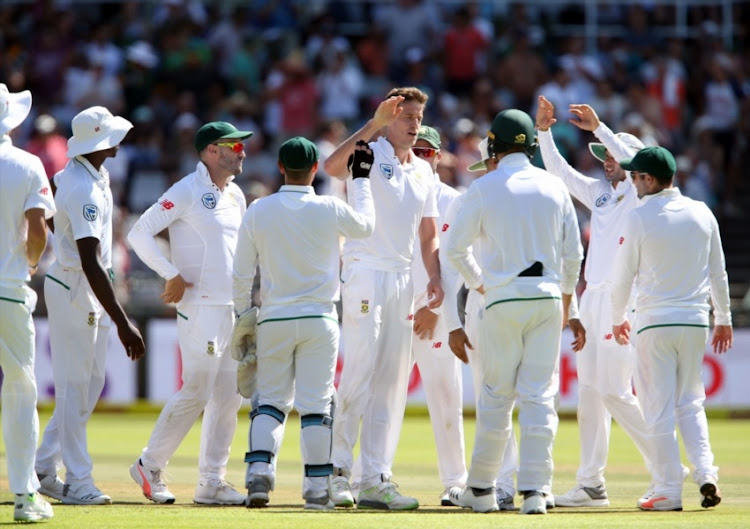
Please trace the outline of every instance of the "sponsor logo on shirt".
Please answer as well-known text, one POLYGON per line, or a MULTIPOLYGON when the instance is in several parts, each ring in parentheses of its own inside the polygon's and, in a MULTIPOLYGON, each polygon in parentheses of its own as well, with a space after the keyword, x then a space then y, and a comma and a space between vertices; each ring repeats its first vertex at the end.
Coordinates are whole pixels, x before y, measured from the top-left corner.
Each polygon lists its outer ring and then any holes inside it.
POLYGON ((216 206, 216 200, 215 196, 211 193, 207 193, 202 196, 202 202, 204 206, 208 209, 214 209, 216 206))
POLYGON ((368 314, 369 312, 369 300, 365 299, 361 300, 361 313, 364 314, 368 314))
POLYGON ((41 189, 40 192, 42 195, 47 195, 49 192, 49 188, 47 187, 45 187, 41 189))
POLYGON ((613 338, 613 334, 609 333, 610 334, 606 334, 604 338, 606 340, 611 340, 613 338))
POLYGON ((446 232, 449 228, 449 224, 445 223, 442 227, 442 232, 446 232))
POLYGON ((381 165, 380 163, 380 168, 381 172, 386 179, 390 179, 392 178, 394 173, 394 169, 392 165, 383 163, 381 165))
POLYGON ((624 242, 624 237, 621 236, 619 239, 619 245, 622 245, 624 242))
POLYGON ((611 198, 611 194, 607 193, 606 193, 597 198, 597 199, 595 203, 596 207, 601 207, 608 203, 611 198))
POLYGON ((414 314, 408 314, 406 318, 408 321, 412 321, 414 318, 414 314))
POLYGON ((98 210, 97 206, 90 204, 85 204, 83 207, 83 215, 85 219, 89 221, 95 221, 98 215, 98 210))
POLYGON ((174 206, 174 204, 170 201, 166 199, 161 202, 160 203, 162 210, 169 210, 173 208, 174 206))
POLYGON ((434 348, 438 349, 442 347, 442 342, 438 341, 433 343, 433 348, 434 348))

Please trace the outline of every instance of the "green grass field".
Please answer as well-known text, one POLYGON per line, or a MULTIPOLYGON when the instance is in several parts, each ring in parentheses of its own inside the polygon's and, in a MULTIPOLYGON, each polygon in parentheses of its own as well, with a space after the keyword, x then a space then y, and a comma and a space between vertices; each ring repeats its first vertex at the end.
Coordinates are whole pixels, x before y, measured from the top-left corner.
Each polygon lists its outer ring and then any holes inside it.
MULTIPOLYGON (((289 419, 279 462, 277 485, 267 509, 251 510, 241 507, 198 507, 191 503, 197 476, 199 425, 195 426, 169 464, 170 489, 177 497, 177 503, 170 506, 156 505, 145 499, 129 476, 128 469, 146 443, 156 418, 154 413, 112 413, 96 412, 89 425, 89 444, 94 463, 94 475, 98 486, 113 498, 113 505, 97 507, 65 506, 53 501, 56 516, 48 525, 63 528, 140 528, 159 529, 217 527, 303 528, 308 529, 337 527, 430 529, 440 527, 464 529, 498 526, 513 527, 595 528, 624 527, 736 528, 750 526, 750 420, 710 419, 711 441, 721 473, 722 502, 716 509, 704 510, 700 506, 697 484, 686 482, 683 497, 684 512, 657 513, 641 512, 634 505, 650 481, 637 451, 620 428, 613 424, 610 458, 606 476, 611 507, 606 509, 554 509, 546 516, 522 516, 517 513, 477 514, 457 508, 439 507, 439 495, 442 491, 436 468, 436 454, 429 419, 419 413, 406 417, 394 471, 394 479, 405 493, 416 496, 422 505, 418 511, 410 513, 386 513, 369 511, 341 510, 325 513, 303 511, 300 491, 302 470, 299 448, 299 420, 295 415, 289 419)), ((562 420, 556 442, 554 492, 561 494, 574 485, 578 458, 577 425, 574 420, 562 420)), ((248 413, 241 413, 227 478, 239 487, 243 486, 245 469, 243 459, 247 441, 248 413)), ((4 443, 0 448, 0 526, 12 523, 11 495, 8 490, 4 443)), ((474 420, 466 421, 467 460, 473 443, 474 420)), ((40 417, 43 428, 49 419, 49 412, 40 417)))

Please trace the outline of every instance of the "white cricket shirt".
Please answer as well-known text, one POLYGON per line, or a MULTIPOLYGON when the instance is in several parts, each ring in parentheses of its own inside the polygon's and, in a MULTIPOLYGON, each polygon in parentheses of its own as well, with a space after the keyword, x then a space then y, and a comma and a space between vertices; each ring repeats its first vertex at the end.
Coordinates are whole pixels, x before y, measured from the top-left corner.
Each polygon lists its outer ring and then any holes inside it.
POLYGON ((112 225, 113 203, 107 170, 103 165, 98 172, 84 156, 77 156, 67 162, 64 169, 52 177, 56 187, 55 200, 58 211, 54 218, 54 250, 57 261, 63 267, 82 271, 81 261, 76 241, 88 237, 92 237, 100 240, 100 260, 105 270, 112 267, 112 225))
MULTIPOLYGON (((617 252, 617 243, 622 225, 629 212, 640 205, 636 190, 629 175, 615 187, 610 182, 586 176, 572 168, 560 154, 555 145, 551 131, 538 131, 538 138, 544 164, 548 171, 561 178, 572 195, 591 210, 590 239, 587 252, 584 275, 588 287, 611 287, 614 256, 617 252)), ((613 157, 618 161, 635 155, 603 122, 594 132, 613 157)))
POLYGON ((237 185, 230 181, 222 191, 213 183, 204 162, 198 162, 196 171, 186 176, 169 188, 156 203, 144 212, 128 234, 128 240, 139 257, 164 279, 171 279, 179 275, 194 286, 186 289, 184 296, 178 304, 232 305, 232 268, 239 226, 246 209, 245 196, 237 185), (169 228, 170 258, 163 254, 154 237, 165 228, 169 228))
POLYGON ((642 205, 629 214, 618 238, 619 250, 615 260, 614 287, 612 294, 612 321, 618 324, 625 321, 631 285, 637 276, 636 324, 638 332, 650 327, 676 324, 708 326, 709 294, 712 300, 716 325, 731 325, 730 300, 725 262, 717 220, 705 204, 683 196, 677 188, 671 188, 643 198, 642 205))
POLYGON ((488 305, 502 301, 543 297, 561 297, 561 293, 572 294, 578 279, 582 254, 578 224, 571 199, 563 183, 548 172, 533 166, 524 153, 512 153, 501 159, 497 169, 474 181, 462 199, 461 208, 449 233, 445 250, 447 256, 464 278, 471 289, 484 285, 488 305), (543 277, 517 277, 520 273, 537 261, 543 264, 543 277), (469 257, 469 248, 475 240, 479 240, 482 250, 477 257, 479 266, 469 257))
MULTIPOLYGON (((400 164, 391 145, 383 136, 376 141, 369 144, 374 154, 374 162, 370 172, 370 179, 376 218, 375 230, 369 238, 355 240, 349 238, 344 245, 344 258, 353 261, 359 261, 374 269, 390 271, 404 271, 409 269, 412 259, 415 242, 418 238, 418 230, 422 217, 438 217, 433 173, 429 164, 410 152, 408 163, 400 164)), ((350 177, 347 181, 347 186, 354 180, 350 177)), ((352 206, 352 197, 347 200, 352 206)))
POLYGON ((357 178, 347 184, 354 209, 338 198, 330 196, 317 196, 311 186, 284 185, 277 193, 254 201, 249 207, 242 221, 234 264, 233 287, 235 310, 242 314, 251 304, 251 292, 257 264, 260 265, 260 292, 261 302, 259 322, 275 319, 291 319, 309 316, 329 316, 338 320, 334 303, 339 298, 339 237, 360 238, 369 236, 373 231, 375 216, 369 179, 357 178))
POLYGON ((0 187, 4 201, 0 209, 0 287, 18 287, 30 279, 26 256, 27 222, 24 215, 27 210, 38 208, 45 210, 45 218, 50 218, 56 211, 50 185, 41 161, 38 157, 14 146, 9 135, 1 135, 0 140, 0 187))

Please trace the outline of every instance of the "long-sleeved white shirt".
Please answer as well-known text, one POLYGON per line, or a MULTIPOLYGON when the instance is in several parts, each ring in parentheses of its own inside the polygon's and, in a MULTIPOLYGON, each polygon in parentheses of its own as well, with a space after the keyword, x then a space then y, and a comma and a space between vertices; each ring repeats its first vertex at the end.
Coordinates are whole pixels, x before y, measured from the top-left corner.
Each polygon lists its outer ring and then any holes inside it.
MULTIPOLYGON (((569 190, 570 194, 591 210, 590 239, 587 252, 584 275, 589 287, 604 287, 611 286, 613 268, 612 263, 617 250, 618 235, 625 219, 632 209, 640 205, 636 190, 629 175, 615 187, 610 182, 586 176, 572 168, 562 156, 555 145, 551 131, 538 131, 538 137, 544 165, 549 172, 561 178, 569 190)), ((601 123, 594 133, 617 161, 633 156, 634 152, 618 138, 614 134, 605 124, 601 123)))
MULTIPOLYGON (((370 173, 370 179, 376 218, 377 222, 373 234, 366 239, 348 239, 344 246, 344 259, 361 262, 371 268, 390 271, 408 271, 412 261, 413 249, 418 237, 418 229, 423 217, 438 217, 435 195, 434 176, 429 164, 410 152, 408 163, 401 164, 395 154, 393 147, 383 136, 377 141, 369 143, 374 155, 374 161, 370 173)), ((354 179, 348 178, 347 183, 351 183, 354 179)), ((350 196, 349 204, 354 205, 350 196)))
POLYGON ((612 295, 612 321, 616 324, 624 323, 632 283, 637 279, 636 316, 637 333, 649 327, 675 324, 708 326, 709 294, 713 304, 716 325, 731 325, 730 301, 727 275, 718 224, 713 214, 705 204, 683 196, 677 188, 670 188, 644 198, 641 206, 629 214, 618 238, 619 250, 615 259, 614 284, 612 295))
POLYGON ((194 286, 187 288, 179 304, 231 305, 232 301, 232 268, 239 227, 246 209, 245 196, 237 185, 230 181, 222 191, 212 182, 206 166, 198 161, 196 171, 186 176, 169 188, 156 203, 144 212, 128 234, 128 240, 139 257, 164 279, 171 279, 179 275, 194 286), (164 256, 154 237, 166 228, 169 228, 170 257, 164 256))
POLYGON ((339 236, 362 238, 372 235, 375 223, 375 215, 369 179, 357 178, 349 182, 348 191, 354 209, 341 200, 331 196, 317 196, 311 186, 284 185, 277 193, 254 201, 249 207, 241 225, 233 271, 233 294, 236 312, 242 313, 250 306, 253 280, 256 273, 256 266, 260 265, 260 305, 259 322, 275 319, 289 319, 310 316, 328 316, 337 318, 334 302, 339 297, 339 236))
POLYGON ((40 159, 36 156, 13 146, 9 135, 0 135, 0 188, 3 194, 4 201, 0 211, 0 287, 18 287, 30 279, 26 254, 27 230, 26 211, 39 208, 44 210, 45 218, 50 218, 56 210, 49 182, 40 159))
POLYGON ((461 208, 447 240, 446 255, 465 279, 470 289, 484 285, 487 306, 502 301, 540 297, 561 297, 561 293, 572 294, 578 279, 582 257, 579 229, 571 198, 562 181, 547 172, 532 165, 525 154, 514 153, 501 158, 497 169, 474 181, 462 200, 461 208), (520 273, 537 261, 543 264, 543 277, 517 277, 520 273), (483 251, 477 256, 479 266, 469 258, 469 248, 477 238, 483 251))
POLYGON ((58 210, 54 218, 55 231, 54 244, 54 251, 57 261, 61 266, 76 270, 83 270, 76 240, 92 237, 100 241, 100 259, 105 270, 112 267, 112 226, 113 202, 107 169, 103 166, 97 171, 84 156, 77 156, 67 162, 64 169, 52 177, 56 187, 55 202, 58 210))

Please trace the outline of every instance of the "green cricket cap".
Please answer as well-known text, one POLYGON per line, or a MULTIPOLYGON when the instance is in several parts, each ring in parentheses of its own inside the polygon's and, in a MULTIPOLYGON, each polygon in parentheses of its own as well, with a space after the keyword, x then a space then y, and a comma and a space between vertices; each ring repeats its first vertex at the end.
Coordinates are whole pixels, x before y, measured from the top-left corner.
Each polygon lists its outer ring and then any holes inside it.
POLYGON ((295 170, 304 170, 309 169, 319 160, 319 153, 316 145, 308 139, 298 136, 288 140, 281 145, 278 158, 281 163, 286 169, 295 170))
POLYGON ((676 163, 674 158, 670 151, 662 147, 648 147, 639 151, 633 158, 620 160, 620 164, 623 169, 630 171, 636 171, 649 174, 662 180, 671 179, 676 171, 676 163))
POLYGON ((219 121, 214 121, 203 125, 196 133, 194 142, 196 151, 200 152, 210 144, 222 139, 232 139, 243 140, 253 135, 253 131, 240 131, 233 125, 227 122, 219 121))
POLYGON ((418 140, 422 140, 426 141, 434 148, 440 150, 441 148, 441 138, 440 134, 437 130, 432 127, 426 126, 421 126, 418 132, 418 140))

